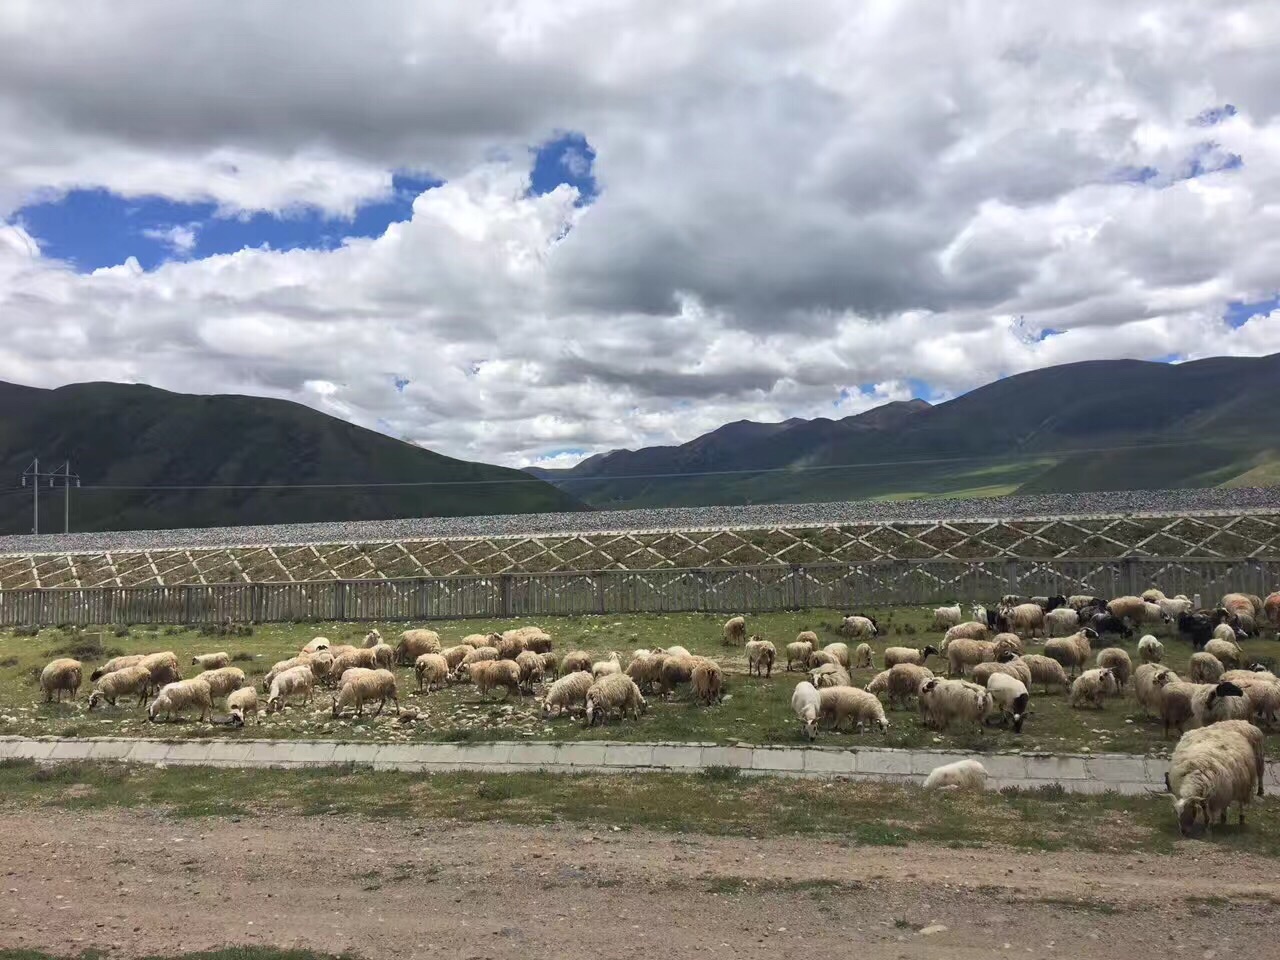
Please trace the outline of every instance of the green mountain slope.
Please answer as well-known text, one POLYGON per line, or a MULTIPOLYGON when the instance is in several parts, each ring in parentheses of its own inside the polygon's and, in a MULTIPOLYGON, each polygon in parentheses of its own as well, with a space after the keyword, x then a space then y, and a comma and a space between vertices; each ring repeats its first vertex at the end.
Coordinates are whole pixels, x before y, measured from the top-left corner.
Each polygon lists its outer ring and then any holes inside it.
MULTIPOLYGON (((69 459, 86 486, 72 493, 72 530, 138 529, 581 510, 577 498, 514 470, 452 459, 356 426, 295 403, 242 396, 195 396, 171 393, 146 386, 96 383, 46 390, 0 383, 0 467, 10 479, 0 503, 0 531, 22 534, 31 530, 31 490, 13 489, 34 455, 47 470, 69 459), (391 483, 442 481, 446 486, 284 490, 94 490, 93 486, 391 483)), ((62 530, 62 491, 42 489, 42 531, 62 530)))
POLYGON ((846 420, 793 420, 780 424, 734 423, 681 446, 612 452, 567 471, 542 471, 538 474, 596 506, 721 504, 944 495, 959 496, 1207 486, 1237 482, 1237 477, 1271 475, 1270 461, 1280 454, 1280 425, 1271 414, 1280 402, 1280 355, 1261 358, 1217 358, 1176 365, 1135 361, 1096 361, 1064 365, 1008 377, 933 408, 922 401, 892 404, 846 420))

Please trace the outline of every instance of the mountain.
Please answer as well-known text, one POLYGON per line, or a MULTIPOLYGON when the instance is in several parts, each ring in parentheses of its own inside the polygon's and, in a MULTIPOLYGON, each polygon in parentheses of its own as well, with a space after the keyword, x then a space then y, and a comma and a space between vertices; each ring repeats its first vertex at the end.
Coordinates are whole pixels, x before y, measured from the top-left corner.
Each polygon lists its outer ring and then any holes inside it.
MULTIPOLYGON (((192 396, 139 385, 88 382, 50 390, 0 383, 0 467, 12 485, 0 499, 0 532, 28 533, 32 524, 31 490, 18 488, 20 476, 37 455, 45 472, 69 459, 84 488, 72 491, 72 530, 140 529, 583 510, 578 499, 519 471, 449 458, 286 401, 238 396, 192 396), (211 485, 417 483, 440 482, 445 486, 353 487, 301 490, 182 490, 163 487, 211 485), (131 490, 94 489, 107 486, 151 488, 131 490)), ((61 531, 63 518, 62 490, 41 489, 41 531, 61 531)))
POLYGON ((933 407, 922 400, 891 403, 845 419, 792 420, 771 424, 743 421, 727 425, 680 446, 614 451, 565 470, 542 470, 537 474, 597 507, 756 503, 929 496, 963 496, 1232 485, 1280 476, 1280 420, 1270 415, 1280 402, 1280 356, 1258 358, 1216 358, 1174 365, 1130 360, 1079 362, 1010 376, 933 407))

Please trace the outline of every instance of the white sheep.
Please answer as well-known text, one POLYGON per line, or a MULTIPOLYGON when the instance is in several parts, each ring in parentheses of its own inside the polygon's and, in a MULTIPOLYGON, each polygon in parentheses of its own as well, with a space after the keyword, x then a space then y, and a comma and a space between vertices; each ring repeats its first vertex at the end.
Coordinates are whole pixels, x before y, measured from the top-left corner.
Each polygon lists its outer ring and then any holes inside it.
POLYGON ((741 616, 736 616, 726 621, 723 627, 723 641, 726 645, 739 646, 746 641, 746 625, 745 618, 741 616))
POLYGON ((179 714, 188 709, 199 708, 201 720, 209 720, 212 709, 212 696, 208 685, 201 675, 193 678, 170 683, 161 688, 157 696, 148 707, 148 719, 154 723, 163 712, 166 720, 171 720, 174 714, 179 714))
POLYGON ((1202 727, 1226 720, 1248 720, 1253 716, 1254 710, 1241 685, 1225 680, 1216 684, 1206 684, 1198 687, 1192 698, 1192 715, 1202 727))
POLYGON ((381 668, 373 670, 363 668, 352 668, 343 675, 339 692, 332 700, 332 717, 340 717, 346 708, 354 706, 356 710, 355 716, 363 716, 364 704, 378 700, 378 708, 373 715, 376 719, 381 713, 387 700, 391 701, 395 709, 399 709, 396 680, 391 670, 381 668))
POLYGON ((884 664, 886 670, 900 663, 911 663, 922 666, 926 666, 929 656, 939 654, 938 648, 931 645, 927 645, 919 649, 907 647, 889 647, 884 652, 884 664))
POLYGON ((1013 607, 1005 612, 1009 631, 1021 636, 1033 637, 1038 633, 1045 633, 1045 610, 1037 603, 1024 603, 1013 607))
POLYGON ((372 628, 365 636, 362 644, 364 648, 373 648, 383 642, 380 632, 376 628, 372 628))
POLYGON ((776 649, 771 641, 754 638, 747 642, 745 649, 748 665, 748 675, 771 677, 772 668, 777 656, 776 649))
POLYGON ((441 653, 424 653, 415 658, 414 667, 418 690, 421 691, 425 688, 428 692, 441 688, 445 685, 450 670, 448 662, 441 653))
POLYGON ((958 639, 969 639, 983 641, 989 640, 991 634, 990 629, 985 622, 970 621, 953 626, 945 632, 940 649, 944 654, 951 641, 958 639))
POLYGON ((677 658, 681 657, 690 659, 693 655, 685 647, 678 645, 673 645, 662 650, 668 657, 677 658))
POLYGON ((1180 615, 1193 613, 1194 607, 1192 601, 1183 595, 1179 595, 1173 598, 1165 598, 1154 601, 1161 609, 1164 614, 1175 622, 1180 615))
POLYGON ((242 669, 234 667, 223 667, 203 672, 197 676, 209 686, 212 697, 216 700, 245 685, 247 681, 242 669))
POLYGON ((1234 669, 1240 667, 1243 654, 1241 649, 1234 639, 1234 635, 1230 638, 1224 639, 1217 636, 1215 630, 1215 636, 1205 644, 1203 651, 1211 654, 1217 658, 1225 667, 1234 669))
POLYGON ((463 661, 465 657, 476 649, 469 644, 464 643, 449 647, 441 651, 441 656, 445 657, 450 672, 454 671, 463 661))
POLYGON ((300 653, 309 654, 317 653, 322 650, 328 650, 331 645, 329 639, 318 635, 301 648, 300 653))
POLYGON ((504 689, 504 700, 514 694, 517 698, 521 695, 520 680, 520 668, 513 660, 495 659, 479 661, 463 665, 460 669, 466 670, 477 687, 477 692, 482 696, 486 696, 489 691, 500 687, 504 689))
POLYGON ((1161 716, 1162 710, 1163 688, 1166 683, 1178 680, 1178 676, 1160 663, 1145 663, 1138 666, 1133 675, 1133 687, 1136 700, 1142 708, 1145 715, 1161 716))
POLYGON ((873 618, 855 615, 844 618, 840 628, 842 634, 853 639, 872 639, 878 634, 878 625, 873 618))
POLYGON ((1013 733, 1020 733, 1028 711, 1029 695, 1026 685, 1019 678, 1003 673, 994 673, 986 680, 986 687, 992 698, 994 705, 1000 707, 1002 724, 1012 721, 1013 733))
POLYGON ((539 627, 530 625, 503 632, 502 638, 517 638, 523 643, 523 649, 536 653, 543 654, 551 651, 553 644, 552 637, 539 627))
POLYGON ((817 647, 818 639, 815 633, 811 631, 802 631, 794 642, 788 644, 786 648, 787 652, 787 671, 790 672, 794 664, 799 664, 803 670, 808 667, 809 658, 817 647))
POLYGON ((133 655, 124 655, 112 658, 93 671, 90 677, 91 681, 96 681, 107 674, 137 665, 145 658, 146 654, 135 654, 133 655))
POLYGON ((847 670, 838 664, 833 662, 822 664, 810 671, 810 682, 816 687, 820 689, 838 686, 852 686, 852 680, 847 670))
POLYGON ((951 606, 935 608, 934 613, 933 630, 943 631, 961 623, 962 615, 960 605, 957 603, 951 606))
POLYGON ((1133 670, 1131 659, 1126 651, 1117 647, 1109 647, 1098 652, 1095 659, 1096 665, 1101 668, 1107 668, 1111 670, 1118 688, 1122 691, 1127 685, 1133 670))
POLYGON ((396 662, 403 665, 414 664, 421 655, 428 654, 439 654, 442 649, 438 633, 425 629, 412 629, 401 632, 399 643, 395 647, 396 662))
POLYGON ((858 669, 865 669, 873 667, 873 650, 871 646, 865 642, 857 645, 853 653, 853 668, 858 669))
POLYGON ((530 650, 526 649, 516 656, 515 662, 520 672, 520 682, 526 692, 532 693, 534 684, 542 682, 544 665, 542 656, 530 650))
POLYGON ((935 678, 925 681, 921 686, 919 694, 921 716, 926 726, 943 732, 956 722, 974 723, 981 732, 983 722, 993 709, 993 700, 990 693, 985 688, 964 680, 935 678))
POLYGON ((1079 622, 1079 616, 1077 612, 1069 607, 1060 607, 1045 613, 1044 618, 1046 636, 1051 637, 1069 635, 1077 630, 1079 622))
MULTIPOLYGON (((909 701, 917 696, 919 688, 923 682, 933 677, 933 673, 928 668, 914 664, 900 663, 878 676, 884 676, 884 689, 891 709, 897 706, 906 707, 909 701)), ((868 692, 878 693, 880 689, 872 690, 870 683, 867 688, 868 692)))
POLYGON ((1002 674, 1013 677, 1029 687, 1033 683, 1034 678, 1030 667, 1023 658, 1011 652, 1005 652, 995 661, 984 662, 973 667, 970 676, 971 681, 981 686, 987 686, 989 678, 996 674, 1002 674))
POLYGON ((220 652, 194 655, 191 662, 193 666, 197 666, 202 670, 206 671, 220 668, 228 666, 231 662, 230 656, 226 651, 220 652))
POLYGON ((624 672, 636 682, 643 692, 652 692, 654 685, 660 683, 662 666, 667 658, 666 654, 662 652, 648 652, 634 658, 624 672))
POLYGON ((395 649, 384 643, 379 642, 369 649, 372 651, 377 668, 388 670, 392 670, 395 665, 396 659, 395 649))
POLYGON ((1043 686, 1044 692, 1048 695, 1050 686, 1059 686, 1065 691, 1069 686, 1070 680, 1065 670, 1059 662, 1046 656, 1035 654, 1026 654, 1020 658, 1031 672, 1032 681, 1043 686))
POLYGON ((606 660, 596 662, 592 664, 591 669, 592 674, 597 678, 612 674, 619 674, 623 672, 619 654, 613 651, 606 660))
POLYGON ((1137 650, 1139 658, 1143 663, 1162 663, 1164 656, 1163 644, 1156 638, 1149 634, 1144 636, 1138 641, 1137 650))
POLYGON ((1166 779, 1181 833, 1185 836, 1195 836, 1197 820, 1203 815, 1205 833, 1209 831, 1215 818, 1224 822, 1231 803, 1239 803, 1239 823, 1244 824, 1244 807, 1256 796, 1262 796, 1265 770, 1263 735, 1255 726, 1241 721, 1225 721, 1205 728, 1190 731, 1180 739, 1175 749, 1166 779))
POLYGON ((890 670, 885 670, 876 674, 864 687, 866 691, 876 695, 883 693, 888 693, 890 670))
POLYGON ((797 684, 791 699, 791 706, 794 713, 800 723, 805 736, 811 741, 816 740, 818 718, 821 711, 821 699, 818 691, 809 681, 802 681, 797 684))
POLYGON ((82 681, 82 665, 80 661, 69 658, 60 658, 52 661, 45 666, 40 674, 39 683, 46 702, 61 701, 63 692, 69 693, 69 698, 74 700, 82 681))
POLYGON ((334 683, 338 682, 346 670, 357 667, 368 669, 377 669, 380 665, 377 660, 376 648, 354 648, 340 652, 333 656, 329 669, 329 680, 334 683))
POLYGON ((316 679, 310 665, 302 665, 280 672, 273 680, 269 690, 266 709, 268 714, 283 710, 290 696, 301 695, 304 704, 310 704, 316 679))
POLYGON ((611 673, 596 679, 587 691, 585 698, 585 724, 591 727, 598 719, 601 724, 606 723, 610 711, 616 710, 623 719, 630 713, 637 721, 647 708, 647 704, 637 685, 623 673, 611 673))
POLYGON ((239 688, 228 695, 226 702, 232 723, 238 726, 244 726, 246 716, 252 715, 256 722, 260 722, 258 709, 259 703, 256 689, 251 685, 239 688))
POLYGON ((888 729, 889 723, 882 704, 876 696, 854 687, 840 686, 821 689, 819 693, 820 703, 819 716, 828 720, 832 729, 841 730, 848 719, 851 730, 855 726, 875 726, 883 731, 888 729))
POLYGON ((1188 678, 1190 682, 1199 684, 1212 683, 1218 683, 1226 667, 1211 653, 1204 651, 1199 651, 1191 655, 1189 662, 1188 678))
POLYGON ((550 716, 553 708, 559 716, 566 711, 581 707, 585 709, 587 692, 595 681, 591 673, 584 671, 575 671, 566 674, 553 683, 543 699, 542 708, 544 716, 550 716))
POLYGON ((834 659, 834 661, 847 669, 850 667, 851 660, 848 645, 842 642, 837 642, 829 644, 820 651, 827 656, 834 659))
POLYGON ((151 675, 151 685, 153 689, 158 689, 169 683, 176 682, 182 679, 178 661, 176 654, 170 650, 146 655, 138 664, 146 667, 151 675))
POLYGON ((88 703, 88 709, 93 710, 99 704, 104 701, 115 707, 118 697, 137 694, 140 707, 145 701, 150 689, 150 673, 142 666, 136 664, 106 674, 99 679, 96 689, 91 693, 88 703))
POLYGON ((690 676, 691 686, 695 698, 708 706, 721 700, 724 682, 722 669, 718 663, 707 658, 698 658, 690 676))
POLYGON ((1092 654, 1091 641, 1096 640, 1099 634, 1091 628, 1085 628, 1068 637, 1047 639, 1044 645, 1044 655, 1059 662, 1071 675, 1075 675, 1089 660, 1092 654))
POLYGON ((923 789, 983 790, 988 774, 984 766, 976 759, 964 759, 936 767, 930 771, 923 784, 923 789))
POLYGON ((945 654, 948 661, 948 671, 950 676, 963 676, 967 666, 972 667, 980 663, 994 661, 997 655, 996 644, 990 641, 962 638, 951 641, 946 647, 945 654))
POLYGON ((1072 708, 1080 708, 1088 704, 1097 709, 1102 709, 1104 698, 1118 694, 1118 686, 1113 671, 1109 668, 1093 668, 1082 672, 1072 684, 1069 703, 1072 708))

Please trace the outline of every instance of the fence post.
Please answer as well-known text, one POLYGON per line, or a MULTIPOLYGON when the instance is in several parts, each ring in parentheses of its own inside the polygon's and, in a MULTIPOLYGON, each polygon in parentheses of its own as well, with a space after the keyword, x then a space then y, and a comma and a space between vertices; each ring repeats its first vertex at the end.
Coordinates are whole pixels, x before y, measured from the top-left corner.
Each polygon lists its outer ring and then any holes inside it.
POLYGON ((1006 560, 1005 568, 1006 593, 1020 596, 1019 566, 1017 559, 1011 557, 1006 560))
POLYGON ((596 586, 596 612, 602 615, 607 612, 606 599, 607 601, 605 581, 606 576, 605 571, 595 571, 590 575, 594 578, 596 586))
POLYGON ((346 595, 345 586, 342 581, 338 580, 334 582, 334 605, 335 619, 340 620, 346 620, 346 595))
POLYGON ((790 609, 796 611, 803 608, 804 590, 804 566, 793 562, 790 566, 790 609))
POLYGON ((1142 591, 1137 589, 1137 558, 1130 556, 1124 556, 1120 562, 1122 589, 1123 596, 1138 596, 1142 591))
POLYGON ((509 573, 503 573, 499 575, 501 616, 508 618, 514 616, 513 587, 513 575, 509 573))

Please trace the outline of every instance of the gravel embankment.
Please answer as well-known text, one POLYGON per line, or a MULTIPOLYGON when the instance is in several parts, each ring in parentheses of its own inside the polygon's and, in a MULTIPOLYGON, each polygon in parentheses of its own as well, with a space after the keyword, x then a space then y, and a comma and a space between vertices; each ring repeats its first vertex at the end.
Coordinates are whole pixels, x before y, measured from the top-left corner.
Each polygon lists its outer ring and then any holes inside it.
POLYGON ((1119 514, 1179 515, 1280 510, 1280 487, 1260 488, 1106 492, 1020 496, 958 500, 872 501, 679 508, 345 522, 169 530, 8 536, 0 537, 0 553, 79 553, 147 549, 195 549, 246 545, 369 542, 442 538, 499 537, 621 531, 637 532, 705 528, 758 528, 886 521, 925 522, 948 520, 1089 516, 1119 514))

